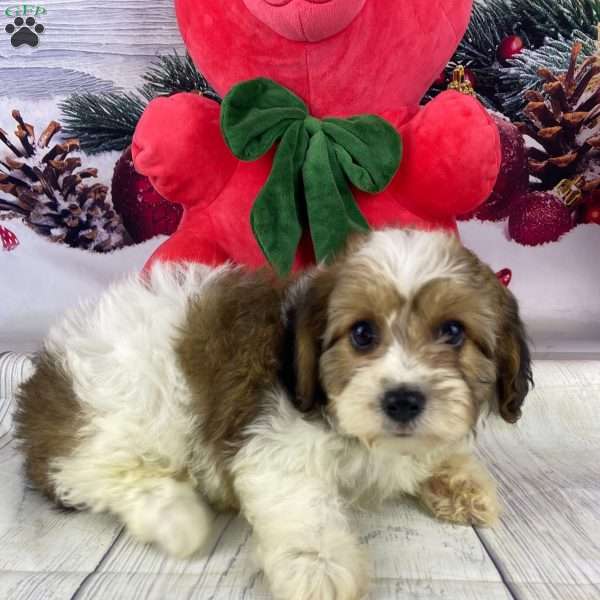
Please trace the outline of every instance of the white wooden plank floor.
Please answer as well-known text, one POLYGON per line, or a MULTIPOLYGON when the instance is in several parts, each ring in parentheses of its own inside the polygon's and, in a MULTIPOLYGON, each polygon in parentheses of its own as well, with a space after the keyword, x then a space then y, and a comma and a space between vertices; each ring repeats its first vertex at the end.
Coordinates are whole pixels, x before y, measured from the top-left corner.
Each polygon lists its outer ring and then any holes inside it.
MULTIPOLYGON (((600 371, 600 361, 561 362, 547 361, 535 363, 536 386, 520 424, 514 428, 490 421, 478 439, 479 452, 496 477, 506 507, 499 527, 489 531, 437 523, 409 499, 380 513, 355 515, 361 542, 369 547, 374 575, 371 598, 409 600, 598 600, 600 596, 600 371)), ((218 515, 206 555, 185 562, 167 558, 153 548, 136 543, 111 517, 58 511, 32 490, 26 488, 21 472, 21 461, 10 438, 10 387, 2 376, 4 359, 0 358, 0 600, 45 600, 98 599, 159 600, 164 599, 243 600, 270 598, 261 574, 253 559, 251 531, 242 520, 232 515, 218 515)), ((13 377, 19 378, 19 368, 13 368, 13 377)))
POLYGON ((499 566, 505 581, 515 596, 534 600, 538 598, 560 598, 566 600, 584 598, 600 598, 600 429, 598 425, 600 413, 600 363, 569 363, 539 362, 536 369, 537 387, 532 394, 525 419, 518 428, 492 427, 482 439, 481 452, 500 485, 500 493, 508 507, 500 525, 493 530, 481 530, 480 535, 487 550, 499 566))

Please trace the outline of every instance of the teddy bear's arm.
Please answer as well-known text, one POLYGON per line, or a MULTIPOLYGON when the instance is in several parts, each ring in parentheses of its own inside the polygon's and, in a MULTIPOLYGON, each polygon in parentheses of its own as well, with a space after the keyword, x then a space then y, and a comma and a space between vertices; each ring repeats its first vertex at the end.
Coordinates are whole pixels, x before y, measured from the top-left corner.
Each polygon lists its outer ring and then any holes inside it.
POLYGON ((154 187, 163 197, 188 207, 207 205, 219 194, 236 168, 237 160, 226 146, 220 131, 220 104, 194 93, 180 93, 169 97, 156 98, 149 103, 138 124, 132 141, 132 154, 136 170, 147 176, 154 187))
POLYGON ((204 219, 194 223, 193 230, 186 229, 177 231, 159 247, 155 251, 146 263, 145 269, 149 269, 155 262, 192 262, 215 266, 223 263, 231 258, 220 247, 210 219, 204 219))
POLYGON ((402 134, 404 149, 403 158, 398 173, 391 185, 392 192, 402 199, 403 205, 416 214, 427 218, 446 219, 471 211, 481 204, 491 193, 498 175, 501 159, 501 150, 498 129, 484 108, 476 99, 454 91, 446 91, 436 97, 410 119, 396 125, 402 134))

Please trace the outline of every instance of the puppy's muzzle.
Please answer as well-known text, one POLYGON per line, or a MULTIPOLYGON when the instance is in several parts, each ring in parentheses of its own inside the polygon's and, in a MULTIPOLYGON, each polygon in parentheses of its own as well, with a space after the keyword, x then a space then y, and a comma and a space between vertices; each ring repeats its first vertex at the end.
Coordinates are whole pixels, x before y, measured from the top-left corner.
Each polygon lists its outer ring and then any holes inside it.
POLYGON ((424 409, 426 400, 424 394, 416 389, 403 386, 386 392, 383 397, 382 402, 382 407, 385 414, 394 421, 403 424, 408 424, 419 416, 424 409))

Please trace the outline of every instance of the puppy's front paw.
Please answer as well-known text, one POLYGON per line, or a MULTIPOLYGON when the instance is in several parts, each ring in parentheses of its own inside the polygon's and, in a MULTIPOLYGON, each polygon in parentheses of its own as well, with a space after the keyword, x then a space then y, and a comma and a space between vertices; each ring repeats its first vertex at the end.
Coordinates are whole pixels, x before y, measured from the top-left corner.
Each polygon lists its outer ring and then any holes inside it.
POLYGON ((465 525, 490 526, 494 525, 498 519, 500 512, 500 508, 496 493, 495 485, 484 470, 473 459, 459 457, 450 460, 442 465, 431 478, 426 481, 421 488, 420 495, 422 501, 435 517, 443 520, 465 525))
POLYGON ((366 597, 368 586, 368 573, 367 564, 360 549, 355 542, 344 548, 339 548, 333 555, 324 548, 317 549, 293 548, 286 549, 275 556, 266 557, 265 571, 274 597, 278 600, 360 600, 366 597))

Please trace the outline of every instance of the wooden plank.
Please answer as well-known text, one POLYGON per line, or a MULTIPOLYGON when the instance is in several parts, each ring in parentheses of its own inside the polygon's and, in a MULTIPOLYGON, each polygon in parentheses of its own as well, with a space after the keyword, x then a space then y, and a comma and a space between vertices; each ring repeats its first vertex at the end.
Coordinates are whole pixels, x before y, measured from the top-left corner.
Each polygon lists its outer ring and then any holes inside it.
POLYGON ((5 33, 0 39, 0 84, 2 93, 28 99, 73 93, 79 83, 79 90, 105 91, 115 86, 131 90, 140 83, 140 77, 153 57, 159 54, 185 50, 177 25, 173 0, 157 0, 149 4, 144 0, 106 0, 102 2, 91 2, 87 0, 46 0, 43 4, 48 13, 37 18, 45 27, 37 47, 22 46, 14 49, 5 33))
POLYGON ((14 378, 10 375, 25 375, 28 371, 28 363, 7 355, 0 356, 0 369, 2 373, 0 405, 0 480, 1 484, 0 503, 0 599, 7 600, 70 598, 89 572, 94 570, 122 528, 114 519, 106 515, 61 511, 55 508, 48 500, 26 486, 23 475, 22 458, 15 446, 11 431, 11 418, 15 385, 20 377, 14 378))
POLYGON ((35 491, 26 488, 22 475, 22 461, 12 446, 5 446, 0 452, 0 479, 2 486, 0 497, 0 597, 4 600, 23 600, 35 598, 69 598, 89 573, 95 569, 122 528, 112 517, 87 513, 58 511, 50 502, 35 491), (54 590, 52 595, 39 595, 39 589, 54 590))
POLYGON ((87 573, 59 572, 42 572, 22 571, 18 572, 2 571, 0 575, 0 599, 5 600, 71 600, 87 573))
POLYGON ((198 575, 187 573, 177 574, 163 573, 150 575, 145 573, 111 573, 99 572, 90 576, 76 596, 76 600, 104 599, 117 600, 163 600, 167 599, 206 600, 272 600, 272 596, 262 581, 262 576, 258 575, 257 579, 261 580, 260 584, 245 588, 233 587, 229 584, 224 584, 217 590, 210 591, 205 587, 198 587, 198 575))
POLYGON ((93 515, 89 513, 60 511, 38 493, 26 487, 22 474, 22 460, 11 444, 0 450, 0 479, 2 486, 0 499, 0 598, 13 600, 30 598, 27 586, 16 585, 17 580, 28 580, 31 573, 56 573, 51 584, 60 590, 68 589, 75 590, 87 574, 94 570, 116 537, 121 527, 113 518, 106 515, 93 515))
MULTIPOLYGON (((1 67, 0 72, 0 88, 5 96, 10 97, 14 102, 15 98, 29 101, 58 96, 67 96, 73 93, 85 91, 92 93, 108 92, 116 90, 114 81, 105 79, 71 68, 61 68, 54 66, 50 60, 48 66, 25 67, 1 67)), ((141 75, 147 66, 148 60, 144 59, 140 61, 131 61, 122 72, 127 73, 127 82, 121 81, 120 84, 126 83, 129 85, 141 75)))
MULTIPOLYGON (((500 492, 507 507, 499 528, 479 531, 438 523, 409 500, 378 513, 354 515, 360 542, 368 546, 373 570, 372 598, 471 600, 483 598, 494 600, 595 600, 600 594, 600 483, 599 447, 600 385, 595 384, 600 363, 535 365, 538 387, 532 395, 522 422, 517 427, 491 422, 480 438, 481 453, 500 483, 500 492), (506 587, 494 564, 498 565, 511 590, 506 587)), ((227 514, 218 516, 205 554, 188 561, 170 560, 154 548, 139 544, 126 534, 117 537, 118 526, 110 516, 58 512, 36 494, 25 489, 21 476, 21 462, 11 443, 0 450, 0 479, 9 483, 0 496, 0 596, 3 600, 45 598, 104 598, 134 600, 184 597, 205 600, 271 598, 254 559, 250 529, 244 521, 227 514)))
MULTIPOLYGON (((266 588, 260 574, 246 587, 232 587, 230 583, 224 583, 217 590, 210 592, 203 588, 198 589, 194 574, 159 574, 153 577, 147 574, 107 573, 96 573, 87 580, 85 588, 82 593, 77 595, 78 600, 96 598, 109 598, 113 600, 163 600, 167 598, 185 598, 189 600, 272 600, 272 596, 266 588)), ((455 581, 417 581, 395 579, 374 581, 370 589, 369 600, 512 600, 503 584, 495 582, 455 581)), ((591 597, 572 598, 566 596, 565 600, 591 600, 591 597)), ((535 600, 542 600, 543 596, 539 596, 535 600)))
MULTIPOLYGON (((600 584, 600 499, 600 432, 597 425, 600 419, 600 385, 596 384, 600 363, 588 362, 579 364, 545 365, 543 376, 549 380, 566 378, 578 385, 553 386, 548 383, 533 393, 522 423, 517 428, 499 427, 489 428, 481 438, 481 451, 500 485, 500 492, 506 507, 500 526, 492 530, 481 530, 481 537, 509 582, 564 586, 565 591, 580 585, 585 592, 600 584)), ((538 597, 528 592, 530 597, 538 597)))
MULTIPOLYGON (((445 590, 455 589, 458 597, 477 598, 481 582, 494 593, 489 598, 506 599, 506 590, 495 567, 472 529, 439 523, 419 509, 414 502, 408 500, 396 506, 390 506, 380 513, 355 515, 356 526, 361 544, 368 545, 374 584, 378 597, 384 598, 390 587, 390 582, 416 582, 404 590, 406 598, 413 593, 413 588, 425 591, 436 588, 439 597, 444 597, 445 590), (469 588, 470 581, 476 583, 473 594, 460 596, 469 588)), ((113 546, 96 574, 87 580, 81 591, 80 598, 108 597, 115 598, 161 598, 185 587, 184 597, 207 599, 237 598, 266 596, 266 587, 254 558, 250 527, 241 519, 223 515, 216 519, 214 531, 205 554, 190 561, 177 561, 166 557, 154 548, 138 544, 126 534, 113 546)), ((395 583, 392 587, 402 589, 395 583)))
POLYGON ((481 544, 473 529, 439 522, 426 512, 413 500, 407 498, 397 504, 389 506, 380 512, 361 514, 358 520, 361 541, 368 546, 373 568, 374 579, 391 579, 425 581, 482 581, 499 583, 501 579, 496 569, 481 544))
POLYGON ((233 514, 220 514, 215 517, 212 533, 207 542, 206 547, 190 560, 179 560, 169 557, 152 545, 145 545, 141 544, 128 534, 122 536, 107 555, 98 572, 126 573, 135 571, 139 573, 152 574, 160 572, 178 575, 192 575, 201 576, 206 573, 221 572, 220 567, 225 559, 234 555, 239 557, 243 552, 244 558, 249 555, 247 543, 250 535, 250 528, 244 521, 233 514))
POLYGON ((533 583, 520 583, 514 585, 513 590, 521 600, 598 600, 600 597, 600 586, 596 585, 573 585, 555 584, 533 583))
POLYGON ((503 583, 478 581, 463 581, 453 580, 447 581, 439 580, 429 581, 401 579, 393 580, 379 580, 375 582, 370 598, 381 600, 506 600, 513 600, 503 583))
POLYGON ((173 0, 155 0, 150 4, 145 0, 104 0, 100 2, 85 0, 46 0, 42 3, 48 12, 36 18, 38 22, 44 25, 45 30, 40 36, 40 44, 35 48, 21 45, 18 49, 4 43, 0 52, 1 58, 12 58, 18 53, 28 52, 28 63, 34 62, 41 53, 53 52, 57 59, 66 58, 73 52, 107 55, 144 56, 154 55, 159 48, 169 49, 182 43, 177 26, 173 0))
POLYGON ((259 569, 252 557, 250 540, 251 534, 249 526, 241 519, 229 514, 216 516, 212 535, 207 544, 204 552, 189 560, 177 560, 166 556, 154 547, 140 544, 128 535, 122 536, 111 549, 95 574, 86 581, 78 595, 79 600, 94 598, 129 598, 133 600, 158 599, 168 597, 209 598, 238 597, 242 592, 256 598, 269 597, 268 592, 259 569))
POLYGON ((11 352, 0 352, 0 449, 11 443, 12 437, 12 426, 13 400, 18 384, 26 379, 32 372, 33 366, 28 355, 11 352))

